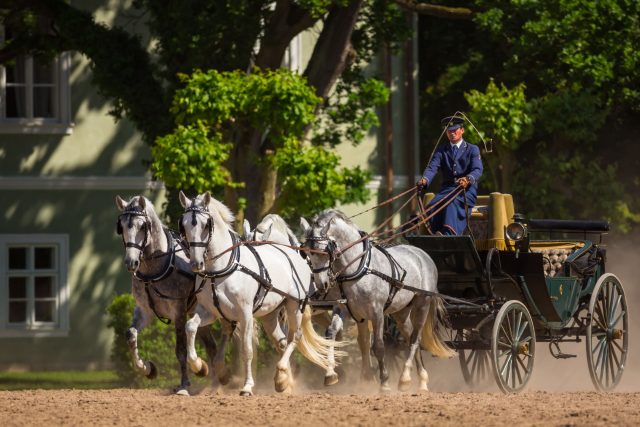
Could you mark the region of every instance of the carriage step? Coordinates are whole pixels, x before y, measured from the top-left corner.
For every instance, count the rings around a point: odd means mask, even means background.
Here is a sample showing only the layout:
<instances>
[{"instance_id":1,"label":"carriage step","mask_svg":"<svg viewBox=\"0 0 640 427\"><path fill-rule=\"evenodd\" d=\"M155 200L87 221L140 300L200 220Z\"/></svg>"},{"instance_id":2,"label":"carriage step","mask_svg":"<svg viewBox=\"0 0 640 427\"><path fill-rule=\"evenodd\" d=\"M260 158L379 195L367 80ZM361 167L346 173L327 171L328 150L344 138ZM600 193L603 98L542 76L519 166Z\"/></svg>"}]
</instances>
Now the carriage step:
<instances>
[{"instance_id":1,"label":"carriage step","mask_svg":"<svg viewBox=\"0 0 640 427\"><path fill-rule=\"evenodd\" d=\"M574 358L578 356L574 354L563 353L560 349L559 344L556 342L550 342L549 345L549 349L552 356L557 359L565 359ZM555 351L554 349L555 346Z\"/></svg>"}]
</instances>

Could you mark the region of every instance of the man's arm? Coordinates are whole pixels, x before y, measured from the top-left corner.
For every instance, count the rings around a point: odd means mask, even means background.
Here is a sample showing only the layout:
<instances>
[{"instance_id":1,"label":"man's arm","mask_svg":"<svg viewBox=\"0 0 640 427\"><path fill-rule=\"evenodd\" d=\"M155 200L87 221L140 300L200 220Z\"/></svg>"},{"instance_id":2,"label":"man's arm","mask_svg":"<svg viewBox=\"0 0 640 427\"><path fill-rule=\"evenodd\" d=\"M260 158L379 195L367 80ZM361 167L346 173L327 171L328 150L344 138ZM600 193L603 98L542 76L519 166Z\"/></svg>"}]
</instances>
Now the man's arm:
<instances>
[{"instance_id":1,"label":"man's arm","mask_svg":"<svg viewBox=\"0 0 640 427\"><path fill-rule=\"evenodd\" d=\"M471 150L471 164L470 171L467 177L472 185L476 184L482 175L483 173L483 166L480 153L480 150L478 146L470 144Z\"/></svg>"},{"instance_id":2,"label":"man's arm","mask_svg":"<svg viewBox=\"0 0 640 427\"><path fill-rule=\"evenodd\" d=\"M443 153L439 148L435 152L433 157L423 172L422 176L426 181L425 186L428 186L439 171L441 165Z\"/></svg>"}]
</instances>

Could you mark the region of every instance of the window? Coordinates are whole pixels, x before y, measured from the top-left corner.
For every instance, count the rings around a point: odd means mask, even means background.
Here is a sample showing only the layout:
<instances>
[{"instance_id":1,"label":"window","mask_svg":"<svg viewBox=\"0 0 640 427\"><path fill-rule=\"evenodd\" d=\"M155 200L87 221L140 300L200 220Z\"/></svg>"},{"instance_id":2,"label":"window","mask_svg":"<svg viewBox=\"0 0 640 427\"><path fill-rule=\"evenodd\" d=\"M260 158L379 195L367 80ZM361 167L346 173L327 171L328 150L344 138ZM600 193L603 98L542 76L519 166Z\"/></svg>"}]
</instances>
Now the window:
<instances>
[{"instance_id":1,"label":"window","mask_svg":"<svg viewBox=\"0 0 640 427\"><path fill-rule=\"evenodd\" d=\"M0 133L71 133L69 98L69 54L62 54L52 59L43 57L25 56L17 57L0 68ZM11 31L7 29L0 31L1 42L11 38Z\"/></svg>"},{"instance_id":2,"label":"window","mask_svg":"<svg viewBox=\"0 0 640 427\"><path fill-rule=\"evenodd\" d=\"M0 255L2 259L0 263L2 274L0 286L0 337L39 336L66 336L68 331L67 282L68 247L68 237L64 235L0 235Z\"/></svg>"}]
</instances>

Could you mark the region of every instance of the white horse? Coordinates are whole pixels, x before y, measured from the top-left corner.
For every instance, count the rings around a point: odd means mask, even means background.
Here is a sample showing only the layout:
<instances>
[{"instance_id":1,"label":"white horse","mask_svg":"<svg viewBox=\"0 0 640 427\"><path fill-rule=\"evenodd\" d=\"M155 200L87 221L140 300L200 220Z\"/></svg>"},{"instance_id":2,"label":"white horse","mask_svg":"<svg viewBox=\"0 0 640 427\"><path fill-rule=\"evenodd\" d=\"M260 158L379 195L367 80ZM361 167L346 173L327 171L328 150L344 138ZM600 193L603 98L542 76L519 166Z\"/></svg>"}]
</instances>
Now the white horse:
<instances>
[{"instance_id":1,"label":"white horse","mask_svg":"<svg viewBox=\"0 0 640 427\"><path fill-rule=\"evenodd\" d=\"M240 394L247 396L253 394L254 381L251 373L253 320L254 316L262 319L263 327L270 336L279 325L277 320L278 309L282 304L286 307L289 326L287 345L276 367L275 388L279 392L292 390L292 375L289 359L296 346L306 358L324 369L328 366L327 358L330 342L316 334L310 320L311 312L308 306L301 310L310 288L311 274L309 266L294 250L267 245L250 246L242 244L237 234L232 228L233 214L225 205L211 197L208 192L190 200L181 191L179 200L186 211L179 222L191 248L191 266L193 271L213 278L212 287L198 294L198 303L194 315L186 324L188 340L188 360L193 369L199 369L201 361L195 351L194 341L197 328L211 323L220 317L237 322L242 339L240 352L243 359L245 371L245 382Z\"/></svg>"},{"instance_id":2,"label":"white horse","mask_svg":"<svg viewBox=\"0 0 640 427\"><path fill-rule=\"evenodd\" d=\"M117 231L122 237L125 250L124 263L132 275L132 293L136 302L132 324L127 333L128 342L134 367L149 378L155 378L158 370L152 361L143 362L138 353L137 334L155 318L166 319L174 323L176 335L176 356L180 364L181 382L175 392L179 394L188 395L189 380L187 372L185 327L187 312L196 302L196 275L191 272L190 261L181 244L160 221L151 202L143 196L135 196L128 203L119 196L115 198L116 206L121 211L117 223ZM198 336L202 339L211 361L216 353L216 346L210 329L206 327L198 330ZM209 371L205 362L195 374L199 376L206 376ZM219 379L224 385L228 380L228 375L221 371Z\"/></svg>"},{"instance_id":3,"label":"white horse","mask_svg":"<svg viewBox=\"0 0 640 427\"><path fill-rule=\"evenodd\" d=\"M353 222L340 211L330 209L322 212L315 217L312 225L305 230L306 246L326 253L311 252L310 256L316 285L321 290L328 290L336 284L347 299L346 306L357 323L359 344L362 356L362 377L370 379L370 335L366 319L373 323L373 351L378 362L381 391L389 391L383 336L384 330L384 315L389 314L394 318L401 332L410 345L410 350L399 381L399 390L407 390L411 381L412 358L416 363L420 379L419 390L427 391L428 375L420 356L420 343L436 357L451 357L456 354L443 340L439 319L445 309L441 297L437 296L437 269L431 258L419 248L409 245L400 245L384 249L371 244L368 238Z\"/></svg>"},{"instance_id":4,"label":"white horse","mask_svg":"<svg viewBox=\"0 0 640 427\"><path fill-rule=\"evenodd\" d=\"M274 214L267 214L252 232L249 223L246 219L243 225L245 239L256 241L269 241L288 246L301 247L299 240L281 216ZM312 311L313 318L312 321L326 328L325 336L332 343L336 342L337 338L341 337L346 310L335 303L332 307L332 314L330 319L325 309ZM325 375L324 384L327 386L334 385L339 382L339 376L335 369L337 366L335 355L335 349L332 344L329 349L328 360L328 365ZM327 297L338 299L340 298L339 294L330 293ZM301 224L303 228L308 224L304 218L301 218ZM306 257L306 252L300 252L301 256Z\"/></svg>"}]
</instances>

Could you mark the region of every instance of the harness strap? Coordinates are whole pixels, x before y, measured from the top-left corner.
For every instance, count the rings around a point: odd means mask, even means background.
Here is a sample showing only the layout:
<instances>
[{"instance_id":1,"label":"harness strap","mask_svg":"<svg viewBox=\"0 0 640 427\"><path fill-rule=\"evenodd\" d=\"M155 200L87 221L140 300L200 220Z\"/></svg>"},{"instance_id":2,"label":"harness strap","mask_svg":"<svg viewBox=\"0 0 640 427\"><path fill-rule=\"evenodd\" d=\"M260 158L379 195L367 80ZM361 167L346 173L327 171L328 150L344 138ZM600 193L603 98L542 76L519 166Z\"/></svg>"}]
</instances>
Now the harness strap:
<instances>
[{"instance_id":1,"label":"harness strap","mask_svg":"<svg viewBox=\"0 0 640 427\"><path fill-rule=\"evenodd\" d=\"M232 252L229 258L227 265L223 268L219 270L209 271L205 271L199 274L204 277L214 279L223 277L229 275L235 271L239 263L240 257L240 245L238 245L239 239L230 229L229 233L231 237L233 246ZM190 245L193 246L193 243Z\"/></svg>"},{"instance_id":2,"label":"harness strap","mask_svg":"<svg viewBox=\"0 0 640 427\"><path fill-rule=\"evenodd\" d=\"M390 289L389 290L389 294L384 306L383 311L386 311L391 304L398 291L404 287L403 281L406 276L406 270L402 268L386 249L380 246L374 246L386 256L389 262L392 273L392 277L384 280L389 282ZM382 277L383 273L372 270L372 273ZM399 274L401 270L403 274Z\"/></svg>"},{"instance_id":3,"label":"harness strap","mask_svg":"<svg viewBox=\"0 0 640 427\"><path fill-rule=\"evenodd\" d=\"M352 311L349 305L348 300L346 297L343 286L343 282L342 281L338 281L339 288L342 300L344 300L344 304L353 320L359 323L363 323L365 319L363 318L359 320L357 320Z\"/></svg>"},{"instance_id":4,"label":"harness strap","mask_svg":"<svg viewBox=\"0 0 640 427\"><path fill-rule=\"evenodd\" d=\"M149 305L149 306L158 319L159 320L163 323L167 325L171 323L170 319L159 316L156 310L154 301L150 294L149 287L151 286L149 282L144 282L145 288L146 293ZM155 292L160 296L160 295L155 287L152 287Z\"/></svg>"},{"instance_id":5,"label":"harness strap","mask_svg":"<svg viewBox=\"0 0 640 427\"><path fill-rule=\"evenodd\" d=\"M268 293L273 287L271 279L260 256L254 247L250 245L245 245L254 256L258 264L259 270L259 275L242 265L238 265L242 271L256 279L260 285L254 297L253 308L253 314L260 309Z\"/></svg>"},{"instance_id":6,"label":"harness strap","mask_svg":"<svg viewBox=\"0 0 640 427\"><path fill-rule=\"evenodd\" d=\"M286 258L289 263L295 278L294 280L298 289L302 289L304 291L304 287L302 281L299 276L297 271L290 258L287 254L283 249L279 247L274 245L273 247L282 253ZM303 312L307 303L309 302L309 294L308 290L303 293L305 295L303 300L298 299L300 307L300 311ZM289 296L288 298L294 298ZM302 303L299 302L302 301Z\"/></svg>"},{"instance_id":7,"label":"harness strap","mask_svg":"<svg viewBox=\"0 0 640 427\"><path fill-rule=\"evenodd\" d=\"M138 271L134 272L133 274L135 278L146 283L149 282L153 283L164 279L170 275L174 271L175 253L175 242L170 232L166 228L164 229L169 249L168 255L170 255L164 267L164 269L160 274L155 276L142 274Z\"/></svg>"}]
</instances>

